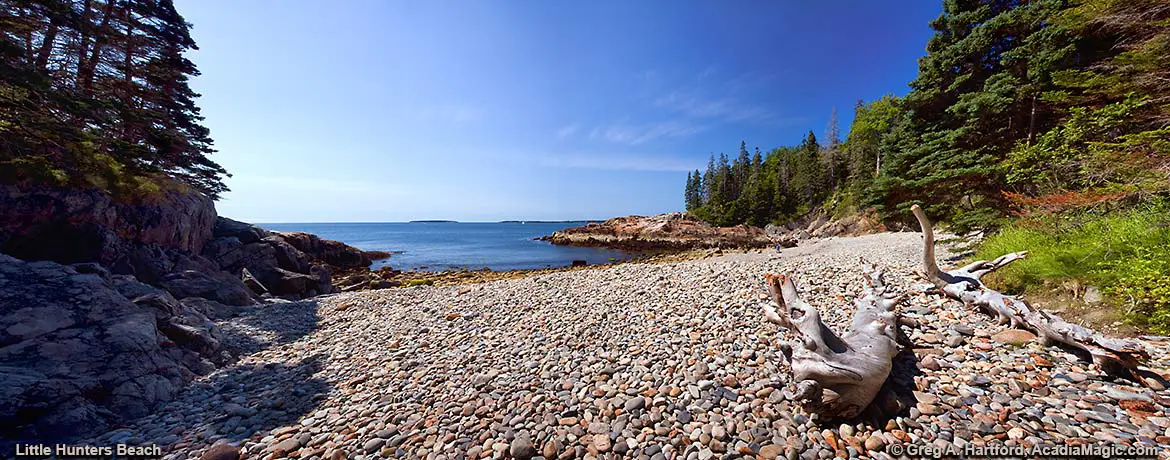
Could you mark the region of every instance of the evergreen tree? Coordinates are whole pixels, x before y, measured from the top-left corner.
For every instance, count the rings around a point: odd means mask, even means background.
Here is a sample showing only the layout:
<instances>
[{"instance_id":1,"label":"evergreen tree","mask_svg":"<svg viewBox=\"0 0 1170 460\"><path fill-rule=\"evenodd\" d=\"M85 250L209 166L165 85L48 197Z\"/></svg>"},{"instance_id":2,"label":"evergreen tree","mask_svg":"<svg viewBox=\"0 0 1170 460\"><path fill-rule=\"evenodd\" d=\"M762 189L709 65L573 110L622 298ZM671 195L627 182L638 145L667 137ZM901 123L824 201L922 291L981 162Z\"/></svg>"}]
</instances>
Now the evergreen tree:
<instances>
[{"instance_id":1,"label":"evergreen tree","mask_svg":"<svg viewBox=\"0 0 1170 460\"><path fill-rule=\"evenodd\" d=\"M1036 95L1050 87L1052 72L1073 62L1074 53L1065 29L1047 19L1064 5L1064 0L1040 0L1022 3L1012 0L992 0L970 1L946 0L943 15L931 23L936 32L927 45L928 54L920 62L919 76L911 83L912 90L904 101L912 116L910 129L902 131L903 135L916 137L899 142L910 147L888 156L891 175L878 189L887 195L883 201L907 204L912 200L929 199L928 213L966 223L989 221L1001 206L1003 177L999 164L1016 142L1027 137L1032 126L1045 123L1043 108L1036 106Z\"/></svg>"},{"instance_id":2,"label":"evergreen tree","mask_svg":"<svg viewBox=\"0 0 1170 460\"><path fill-rule=\"evenodd\" d=\"M686 211L694 211L702 206L702 187L700 171L696 170L692 173L688 172L685 196Z\"/></svg>"},{"instance_id":3,"label":"evergreen tree","mask_svg":"<svg viewBox=\"0 0 1170 460\"><path fill-rule=\"evenodd\" d=\"M709 205L715 193L713 189L714 185L715 163L714 155L712 153L709 158L708 164L701 179L702 189L702 199L703 205Z\"/></svg>"},{"instance_id":4,"label":"evergreen tree","mask_svg":"<svg viewBox=\"0 0 1170 460\"><path fill-rule=\"evenodd\" d=\"M889 134L904 114L900 106L900 98L888 95L867 104L858 100L853 122L844 147L848 173L847 177L851 180L865 183L878 176L881 169L882 146L883 138Z\"/></svg>"},{"instance_id":5,"label":"evergreen tree","mask_svg":"<svg viewBox=\"0 0 1170 460\"><path fill-rule=\"evenodd\" d=\"M840 147L841 141L837 110L834 106L831 112L830 118L827 124L825 136L827 143L824 147L824 163L827 169L826 185L830 191L835 190L840 182L843 182L845 169L842 161L843 157L840 151Z\"/></svg>"},{"instance_id":6,"label":"evergreen tree","mask_svg":"<svg viewBox=\"0 0 1170 460\"><path fill-rule=\"evenodd\" d=\"M929 214L949 221L953 228L991 227L1014 206L1039 206L1052 211L1107 201L1124 204L1170 193L1170 74L1170 4L1157 0L944 0L942 14L929 25L935 30L909 94L903 98L888 96L866 103L859 101L845 143L840 145L835 110L829 121L822 145L810 131L796 147L781 147L749 159L742 141L739 155L729 168L725 154L710 162L704 184L710 191L708 221L721 224L784 222L821 208L830 196L854 197L860 206L873 209L886 218L903 219L910 203L924 201ZM846 196L835 194L844 182L848 187Z\"/></svg>"},{"instance_id":7,"label":"evergreen tree","mask_svg":"<svg viewBox=\"0 0 1170 460\"><path fill-rule=\"evenodd\" d=\"M148 191L174 179L215 197L226 189L221 179L228 174L206 156L212 153L211 140L194 101L198 96L189 87L189 78L199 73L183 53L195 48L188 25L169 0L13 0L0 5L0 180L101 188L112 191Z\"/></svg>"}]
</instances>

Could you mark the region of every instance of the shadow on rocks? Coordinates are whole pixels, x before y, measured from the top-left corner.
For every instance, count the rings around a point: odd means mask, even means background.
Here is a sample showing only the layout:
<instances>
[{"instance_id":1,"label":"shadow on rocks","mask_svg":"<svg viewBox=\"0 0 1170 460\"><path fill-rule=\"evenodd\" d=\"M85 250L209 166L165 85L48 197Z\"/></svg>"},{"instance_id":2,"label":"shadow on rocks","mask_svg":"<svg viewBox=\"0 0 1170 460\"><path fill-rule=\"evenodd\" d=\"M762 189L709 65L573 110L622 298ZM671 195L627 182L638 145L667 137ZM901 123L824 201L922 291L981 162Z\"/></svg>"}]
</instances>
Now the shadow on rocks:
<instances>
[{"instance_id":1,"label":"shadow on rocks","mask_svg":"<svg viewBox=\"0 0 1170 460\"><path fill-rule=\"evenodd\" d=\"M900 333L899 342L903 345L903 349L892 360L892 369L890 375L879 391L874 401L861 415L862 419L878 427L885 427L889 421L905 414L919 402L914 394L915 386L915 377L923 374L918 365L919 359L908 339Z\"/></svg>"},{"instance_id":2,"label":"shadow on rocks","mask_svg":"<svg viewBox=\"0 0 1170 460\"><path fill-rule=\"evenodd\" d=\"M219 325L224 337L222 342L233 355L242 357L268 348L272 346L294 342L316 330L320 322L318 300L306 300L295 302L279 303L257 306L240 312L239 316Z\"/></svg>"},{"instance_id":3,"label":"shadow on rocks","mask_svg":"<svg viewBox=\"0 0 1170 460\"><path fill-rule=\"evenodd\" d=\"M179 442L187 443L186 449L197 449L225 441L237 443L258 433L265 434L276 428L292 424L318 408L331 389L331 384L316 375L323 370L324 355L316 354L295 362L229 366L211 375L208 379L194 383L152 417L138 420L132 428L118 430L111 436L103 438L103 442L157 443L165 450Z\"/></svg>"}]
</instances>

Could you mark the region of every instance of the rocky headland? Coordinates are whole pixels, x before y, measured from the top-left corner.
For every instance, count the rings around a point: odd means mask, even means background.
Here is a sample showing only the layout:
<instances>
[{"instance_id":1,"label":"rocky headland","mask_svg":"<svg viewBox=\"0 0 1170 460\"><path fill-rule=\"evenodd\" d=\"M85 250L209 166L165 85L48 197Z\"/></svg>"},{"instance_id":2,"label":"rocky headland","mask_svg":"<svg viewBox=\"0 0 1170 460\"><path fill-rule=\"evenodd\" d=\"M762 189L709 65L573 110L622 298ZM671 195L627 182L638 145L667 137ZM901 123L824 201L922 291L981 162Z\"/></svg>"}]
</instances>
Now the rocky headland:
<instances>
[{"instance_id":1,"label":"rocky headland","mask_svg":"<svg viewBox=\"0 0 1170 460\"><path fill-rule=\"evenodd\" d=\"M267 306L333 292L332 271L369 266L373 258L383 256L305 234L273 232L218 216L212 200L201 194L173 190L134 200L117 200L99 191L0 186L0 374L0 420L0 440L66 441L105 430L143 415L176 395L187 383L233 362L248 349L229 345L234 339L215 323Z\"/></svg>"},{"instance_id":2,"label":"rocky headland","mask_svg":"<svg viewBox=\"0 0 1170 460\"><path fill-rule=\"evenodd\" d=\"M565 245L607 247L632 251L682 250L701 248L759 248L774 245L775 241L763 229L745 225L730 227L714 227L687 213L671 213L652 216L629 216L610 219L600 223L596 222L555 232L551 235L539 238L554 244Z\"/></svg>"}]
</instances>

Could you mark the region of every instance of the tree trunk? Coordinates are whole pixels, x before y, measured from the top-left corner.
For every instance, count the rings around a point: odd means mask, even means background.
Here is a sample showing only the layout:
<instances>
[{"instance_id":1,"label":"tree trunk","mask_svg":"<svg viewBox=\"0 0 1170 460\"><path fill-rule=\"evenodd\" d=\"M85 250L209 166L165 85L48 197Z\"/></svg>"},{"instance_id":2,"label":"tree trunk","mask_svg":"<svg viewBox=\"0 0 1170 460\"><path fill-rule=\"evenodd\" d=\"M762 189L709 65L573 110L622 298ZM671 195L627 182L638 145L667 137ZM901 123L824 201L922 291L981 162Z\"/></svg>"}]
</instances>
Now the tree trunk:
<instances>
[{"instance_id":1,"label":"tree trunk","mask_svg":"<svg viewBox=\"0 0 1170 460\"><path fill-rule=\"evenodd\" d=\"M45 33L39 50L35 58L34 66L37 71L45 72L50 54L51 55L59 29L59 24L54 11L54 17L50 19L50 23L48 29Z\"/></svg>"},{"instance_id":2,"label":"tree trunk","mask_svg":"<svg viewBox=\"0 0 1170 460\"><path fill-rule=\"evenodd\" d=\"M80 16L77 28L79 32L77 46L77 63L75 87L80 89L82 85L82 79L84 71L87 65L86 62L89 46L89 31L91 27L90 19L91 5L91 0L86 0L82 3Z\"/></svg>"},{"instance_id":3,"label":"tree trunk","mask_svg":"<svg viewBox=\"0 0 1170 460\"><path fill-rule=\"evenodd\" d=\"M934 238L932 224L918 205L914 205L911 210L921 225L924 237L923 265L926 278L941 292L968 305L975 305L995 316L998 324L1035 331L1044 345L1060 344L1070 348L1079 355L1088 358L1108 374L1144 383L1137 373L1137 369L1149 356L1141 345L1133 341L1105 337L1090 329L1066 321L1059 317L1031 307L1018 297L1003 294L986 286L981 280L984 275L1026 257L1027 251L1006 254L991 261L977 261L961 268L943 272L937 265L934 252Z\"/></svg>"},{"instance_id":4,"label":"tree trunk","mask_svg":"<svg viewBox=\"0 0 1170 460\"><path fill-rule=\"evenodd\" d=\"M101 53L110 36L109 25L115 0L107 0L106 7L103 13L102 21L96 30L94 44L89 56L85 61L84 67L79 64L78 80L79 79L78 85L84 95L90 95L97 66L101 57ZM83 42L82 56L85 54L85 43ZM127 14L129 14L129 5L127 5Z\"/></svg>"},{"instance_id":5,"label":"tree trunk","mask_svg":"<svg viewBox=\"0 0 1170 460\"><path fill-rule=\"evenodd\" d=\"M1036 111L1036 102L1037 96L1034 94L1031 101L1031 108L1029 118L1029 125L1028 130L1027 141L1026 145L1030 147L1032 144L1034 136L1035 121Z\"/></svg>"},{"instance_id":6,"label":"tree trunk","mask_svg":"<svg viewBox=\"0 0 1170 460\"><path fill-rule=\"evenodd\" d=\"M897 317L893 309L901 298L887 294L881 272L874 265L867 265L863 270L866 286L861 297L854 301L857 308L849 334L839 337L820 320L819 312L800 298L790 276L767 274L765 280L772 298L779 310L769 305L764 306L766 320L784 327L799 336L798 342L782 344L782 349L789 360L796 384L795 397L808 411L835 418L854 418L870 404L886 380L892 368L892 358L900 351L897 342Z\"/></svg>"}]
</instances>

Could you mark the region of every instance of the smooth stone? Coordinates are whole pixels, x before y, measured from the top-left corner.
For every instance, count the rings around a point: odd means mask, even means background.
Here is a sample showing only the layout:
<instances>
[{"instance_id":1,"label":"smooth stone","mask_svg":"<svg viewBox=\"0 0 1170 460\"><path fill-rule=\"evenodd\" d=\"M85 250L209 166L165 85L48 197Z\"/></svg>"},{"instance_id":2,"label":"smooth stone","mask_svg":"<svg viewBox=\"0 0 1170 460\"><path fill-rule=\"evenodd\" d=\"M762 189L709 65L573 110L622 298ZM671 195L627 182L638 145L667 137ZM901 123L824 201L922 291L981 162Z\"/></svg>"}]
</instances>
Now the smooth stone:
<instances>
[{"instance_id":1,"label":"smooth stone","mask_svg":"<svg viewBox=\"0 0 1170 460\"><path fill-rule=\"evenodd\" d=\"M992 340L998 343L1019 346L1026 344L1036 339L1036 335L1028 331L1020 329L1006 329L990 336Z\"/></svg>"},{"instance_id":2,"label":"smooth stone","mask_svg":"<svg viewBox=\"0 0 1170 460\"><path fill-rule=\"evenodd\" d=\"M776 444L769 444L761 447L759 451L759 456L765 459L776 459L782 456L785 450L784 447Z\"/></svg>"},{"instance_id":3,"label":"smooth stone","mask_svg":"<svg viewBox=\"0 0 1170 460\"><path fill-rule=\"evenodd\" d=\"M385 443L385 439L381 438L375 438L366 442L363 446L363 450L367 453L372 453L378 451Z\"/></svg>"},{"instance_id":4,"label":"smooth stone","mask_svg":"<svg viewBox=\"0 0 1170 460\"><path fill-rule=\"evenodd\" d=\"M599 452L605 453L609 451L612 445L610 438L606 435L595 435L593 438L593 447Z\"/></svg>"},{"instance_id":5,"label":"smooth stone","mask_svg":"<svg viewBox=\"0 0 1170 460\"><path fill-rule=\"evenodd\" d=\"M240 457L240 448L229 444L216 444L203 453L200 457L200 460L238 460Z\"/></svg>"},{"instance_id":6,"label":"smooth stone","mask_svg":"<svg viewBox=\"0 0 1170 460\"><path fill-rule=\"evenodd\" d=\"M529 438L526 436L517 436L512 442L509 448L509 452L512 457L522 460L527 460L536 456L537 453Z\"/></svg>"}]
</instances>

